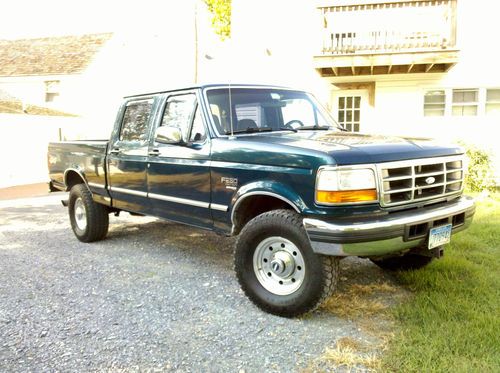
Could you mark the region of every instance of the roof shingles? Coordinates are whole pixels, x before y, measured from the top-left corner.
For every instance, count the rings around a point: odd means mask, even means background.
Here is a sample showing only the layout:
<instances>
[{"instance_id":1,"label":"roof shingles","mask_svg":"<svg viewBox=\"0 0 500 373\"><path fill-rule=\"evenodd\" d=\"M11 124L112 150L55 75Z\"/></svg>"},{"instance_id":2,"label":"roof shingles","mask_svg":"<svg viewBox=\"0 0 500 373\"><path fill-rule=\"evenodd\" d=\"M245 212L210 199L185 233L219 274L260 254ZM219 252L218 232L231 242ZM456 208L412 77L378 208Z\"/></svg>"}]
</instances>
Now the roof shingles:
<instances>
[{"instance_id":1,"label":"roof shingles","mask_svg":"<svg viewBox=\"0 0 500 373\"><path fill-rule=\"evenodd\" d=\"M33 39L9 40L0 40L0 76L52 75L66 75L80 73L90 64L95 55L104 44L112 37L111 33L104 34L92 34L76 36L71 36L53 37Z\"/></svg>"}]
</instances>

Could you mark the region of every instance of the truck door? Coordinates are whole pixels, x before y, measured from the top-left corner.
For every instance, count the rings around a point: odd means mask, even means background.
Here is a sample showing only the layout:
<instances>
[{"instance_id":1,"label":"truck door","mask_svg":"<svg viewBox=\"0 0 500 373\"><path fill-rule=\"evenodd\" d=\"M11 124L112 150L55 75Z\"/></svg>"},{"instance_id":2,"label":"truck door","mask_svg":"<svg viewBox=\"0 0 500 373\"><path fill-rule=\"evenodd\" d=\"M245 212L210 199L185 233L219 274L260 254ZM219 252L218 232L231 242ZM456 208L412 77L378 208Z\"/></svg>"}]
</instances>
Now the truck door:
<instances>
[{"instance_id":1,"label":"truck door","mask_svg":"<svg viewBox=\"0 0 500 373\"><path fill-rule=\"evenodd\" d=\"M168 144L157 142L153 133L149 149L148 188L148 194L154 215L172 220L194 225L208 227L212 225L210 210L210 171L209 167L210 147L210 142L195 92L184 92L165 96L163 106L160 110L161 119L159 126L178 127L182 135L182 140L175 144Z\"/></svg>"},{"instance_id":2,"label":"truck door","mask_svg":"<svg viewBox=\"0 0 500 373\"><path fill-rule=\"evenodd\" d=\"M149 208L147 194L146 170L148 161L149 129L152 116L153 98L132 100L126 103L121 120L121 125L116 126L108 150L108 186L110 194L113 199L113 206L129 211L138 212L146 212Z\"/></svg>"}]
</instances>

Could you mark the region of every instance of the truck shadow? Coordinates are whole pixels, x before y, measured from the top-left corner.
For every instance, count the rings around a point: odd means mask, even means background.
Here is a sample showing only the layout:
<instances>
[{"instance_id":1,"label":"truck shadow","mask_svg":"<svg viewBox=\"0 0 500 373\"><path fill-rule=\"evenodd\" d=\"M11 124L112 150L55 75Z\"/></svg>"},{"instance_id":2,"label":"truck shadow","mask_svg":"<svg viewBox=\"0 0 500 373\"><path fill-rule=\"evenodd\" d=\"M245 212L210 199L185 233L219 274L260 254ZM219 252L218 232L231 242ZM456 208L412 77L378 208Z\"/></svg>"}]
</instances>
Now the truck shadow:
<instances>
[{"instance_id":1,"label":"truck shadow","mask_svg":"<svg viewBox=\"0 0 500 373\"><path fill-rule=\"evenodd\" d=\"M89 244L79 243L73 235L66 212L58 205L52 206L23 206L2 208L0 218L0 233L19 232L45 232L63 241L73 242L81 252L89 256L105 254L110 257L133 257L135 264L141 266L141 260L146 271L152 261L160 267L169 263L195 268L205 268L201 272L208 276L213 273L233 278L233 248L236 238L219 235L209 231L147 217L136 217L124 214L118 218L110 215L110 229L106 240ZM355 320L361 317L374 317L400 301L401 297L407 294L393 274L381 270L367 259L347 258L340 261L340 273L337 291L319 310L315 312L316 316L334 316L344 319ZM231 287L238 290L237 280L233 280Z\"/></svg>"},{"instance_id":2,"label":"truck shadow","mask_svg":"<svg viewBox=\"0 0 500 373\"><path fill-rule=\"evenodd\" d=\"M102 244L119 243L125 245L138 246L145 250L151 250L155 251L160 250L168 251L169 255L175 254L185 256L190 256L195 260L204 263L217 264L221 269L232 271L232 257L233 245L235 241L235 237L226 237L203 229L191 227L182 224L154 219L147 217L127 217L124 219L120 218L115 219L111 218L110 223L110 229L107 238Z\"/></svg>"},{"instance_id":3,"label":"truck shadow","mask_svg":"<svg viewBox=\"0 0 500 373\"><path fill-rule=\"evenodd\" d=\"M219 271L233 275L233 248L236 238L218 235L212 232L175 223L157 220L137 224L137 219L151 219L149 218L133 218L135 222L127 223L119 221L111 226L107 241L112 242L122 241L127 245L139 245L145 250L154 250L158 248L169 252L169 256L173 254L189 257L200 265L215 265ZM369 317L376 317L376 313L381 313L400 302L402 298L408 295L407 291L402 288L394 274L382 270L367 259L350 257L340 260L340 272L337 290L334 294L315 314L333 315L350 320ZM142 242L155 242L153 246L143 246Z\"/></svg>"}]
</instances>

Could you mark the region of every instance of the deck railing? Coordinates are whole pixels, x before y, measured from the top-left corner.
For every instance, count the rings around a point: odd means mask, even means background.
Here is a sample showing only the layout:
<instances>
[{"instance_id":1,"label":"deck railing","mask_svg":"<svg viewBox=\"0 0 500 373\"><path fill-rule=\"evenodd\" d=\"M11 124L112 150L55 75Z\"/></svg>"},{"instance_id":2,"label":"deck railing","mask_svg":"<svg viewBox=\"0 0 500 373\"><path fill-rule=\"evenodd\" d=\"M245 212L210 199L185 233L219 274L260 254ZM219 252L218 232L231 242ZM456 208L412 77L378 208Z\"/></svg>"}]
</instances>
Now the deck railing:
<instances>
[{"instance_id":1,"label":"deck railing","mask_svg":"<svg viewBox=\"0 0 500 373\"><path fill-rule=\"evenodd\" d=\"M332 1L333 6L325 6L319 7L323 17L323 41L322 54L326 55L335 54L392 53L397 52L451 49L455 47L456 41L456 0L445 0L409 1L397 0L382 3L374 1L356 1Z\"/></svg>"}]
</instances>

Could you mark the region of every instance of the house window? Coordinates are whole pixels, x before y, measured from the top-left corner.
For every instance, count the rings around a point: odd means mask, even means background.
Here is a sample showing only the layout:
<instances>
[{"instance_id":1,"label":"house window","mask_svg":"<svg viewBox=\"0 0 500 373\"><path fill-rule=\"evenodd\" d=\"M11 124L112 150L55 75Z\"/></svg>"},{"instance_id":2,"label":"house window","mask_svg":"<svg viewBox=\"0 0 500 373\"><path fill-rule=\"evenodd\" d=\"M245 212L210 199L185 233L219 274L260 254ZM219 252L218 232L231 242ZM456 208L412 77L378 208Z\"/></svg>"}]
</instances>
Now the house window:
<instances>
[{"instance_id":1,"label":"house window","mask_svg":"<svg viewBox=\"0 0 500 373\"><path fill-rule=\"evenodd\" d=\"M485 109L486 115L496 116L500 116L500 89L488 89L486 93L486 105Z\"/></svg>"},{"instance_id":2,"label":"house window","mask_svg":"<svg viewBox=\"0 0 500 373\"><path fill-rule=\"evenodd\" d=\"M347 130L353 132L360 132L360 114L361 96L344 96L338 98L338 120L339 124Z\"/></svg>"},{"instance_id":3,"label":"house window","mask_svg":"<svg viewBox=\"0 0 500 373\"><path fill-rule=\"evenodd\" d=\"M452 95L452 116L476 116L478 112L478 89L454 89Z\"/></svg>"},{"instance_id":4,"label":"house window","mask_svg":"<svg viewBox=\"0 0 500 373\"><path fill-rule=\"evenodd\" d=\"M59 96L59 93L49 93L48 91L45 95L45 102L50 103L55 102Z\"/></svg>"},{"instance_id":5,"label":"house window","mask_svg":"<svg viewBox=\"0 0 500 373\"><path fill-rule=\"evenodd\" d=\"M435 90L433 91L426 91L424 98L424 116L428 117L429 116L444 116L445 112L445 90Z\"/></svg>"},{"instance_id":6,"label":"house window","mask_svg":"<svg viewBox=\"0 0 500 373\"><path fill-rule=\"evenodd\" d=\"M45 102L50 103L57 101L57 100L59 96L59 87L60 81L58 80L54 80L50 81L45 81Z\"/></svg>"}]
</instances>

